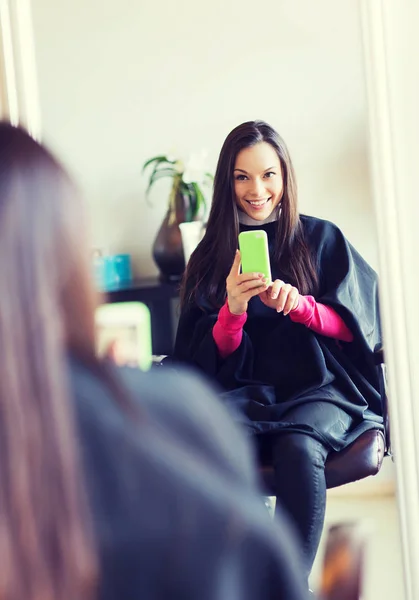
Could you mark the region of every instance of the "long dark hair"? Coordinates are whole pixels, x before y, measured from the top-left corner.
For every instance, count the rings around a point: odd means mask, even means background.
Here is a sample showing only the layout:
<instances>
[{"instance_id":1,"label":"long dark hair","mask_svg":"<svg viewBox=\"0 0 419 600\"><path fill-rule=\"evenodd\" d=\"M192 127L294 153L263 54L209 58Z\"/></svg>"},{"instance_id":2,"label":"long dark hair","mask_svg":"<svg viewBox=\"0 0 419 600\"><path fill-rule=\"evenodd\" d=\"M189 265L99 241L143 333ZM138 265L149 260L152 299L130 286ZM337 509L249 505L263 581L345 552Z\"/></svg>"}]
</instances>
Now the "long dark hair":
<instances>
[{"instance_id":1,"label":"long dark hair","mask_svg":"<svg viewBox=\"0 0 419 600\"><path fill-rule=\"evenodd\" d=\"M221 150L215 175L213 199L205 236L190 258L182 285L181 296L183 304L196 299L197 294L201 292L205 295L205 300L215 307L219 307L224 303L226 295L225 280L231 267L237 247L239 230L238 210L235 200L233 173L237 156L241 150L261 142L267 142L275 149L280 161L283 180L283 194L281 202L281 215L277 222L273 260L287 281L297 287L302 294L310 293L315 294L317 286L317 275L311 254L304 238L297 206L297 184L291 159L285 142L273 128L263 121L249 121L238 126L228 135Z\"/></svg>"},{"instance_id":2,"label":"long dark hair","mask_svg":"<svg viewBox=\"0 0 419 600\"><path fill-rule=\"evenodd\" d=\"M70 401L67 368L67 354L69 350L95 363L94 309L96 301L88 270L88 249L84 235L84 220L81 202L67 174L50 153L23 130L0 122L0 337L2 352L0 367L0 552L2 563L0 574L0 600L69 600L90 598L94 591L97 569L96 552L82 477L73 412Z\"/></svg>"}]
</instances>

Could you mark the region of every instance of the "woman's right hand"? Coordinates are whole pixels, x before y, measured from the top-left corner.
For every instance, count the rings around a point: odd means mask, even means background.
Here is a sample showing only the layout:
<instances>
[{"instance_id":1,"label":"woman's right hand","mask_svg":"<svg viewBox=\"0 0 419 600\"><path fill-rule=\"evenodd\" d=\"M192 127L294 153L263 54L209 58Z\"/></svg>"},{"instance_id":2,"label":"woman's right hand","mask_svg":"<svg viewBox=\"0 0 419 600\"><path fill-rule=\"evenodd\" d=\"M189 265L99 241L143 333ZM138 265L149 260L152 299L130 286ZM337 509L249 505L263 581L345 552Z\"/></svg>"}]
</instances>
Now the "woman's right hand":
<instances>
[{"instance_id":1,"label":"woman's right hand","mask_svg":"<svg viewBox=\"0 0 419 600\"><path fill-rule=\"evenodd\" d=\"M240 273L241 256L239 251L237 250L234 261L226 281L228 306L231 313L237 315L241 315L247 311L248 303L251 298L260 294L268 289L267 280L261 273Z\"/></svg>"}]
</instances>

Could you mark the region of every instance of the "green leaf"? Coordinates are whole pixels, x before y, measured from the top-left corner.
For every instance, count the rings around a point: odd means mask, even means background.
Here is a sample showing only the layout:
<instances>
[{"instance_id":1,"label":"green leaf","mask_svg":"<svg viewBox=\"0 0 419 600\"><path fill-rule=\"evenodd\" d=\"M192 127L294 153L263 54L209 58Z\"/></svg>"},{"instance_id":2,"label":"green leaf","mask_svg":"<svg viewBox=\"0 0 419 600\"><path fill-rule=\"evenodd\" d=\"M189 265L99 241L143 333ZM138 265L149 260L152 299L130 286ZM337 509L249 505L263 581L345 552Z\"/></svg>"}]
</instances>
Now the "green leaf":
<instances>
[{"instance_id":1,"label":"green leaf","mask_svg":"<svg viewBox=\"0 0 419 600\"><path fill-rule=\"evenodd\" d=\"M206 201L204 196L198 184L196 183L192 183L194 190L196 198L195 210L194 211L194 216L198 215L200 208L203 207L205 213L206 207Z\"/></svg>"},{"instance_id":2,"label":"green leaf","mask_svg":"<svg viewBox=\"0 0 419 600\"><path fill-rule=\"evenodd\" d=\"M185 222L190 222L193 220L194 214L194 210L193 201L190 195L189 196L189 200L185 213Z\"/></svg>"},{"instance_id":3,"label":"green leaf","mask_svg":"<svg viewBox=\"0 0 419 600\"><path fill-rule=\"evenodd\" d=\"M162 155L151 158L144 163L142 168L142 172L150 165L154 162L158 163L157 164L157 165L163 162L166 162L170 164L174 164L170 161L168 161L166 156Z\"/></svg>"},{"instance_id":4,"label":"green leaf","mask_svg":"<svg viewBox=\"0 0 419 600\"><path fill-rule=\"evenodd\" d=\"M173 178L176 174L176 171L174 169L168 168L157 170L157 168L155 168L151 176L147 187L146 194L147 196L150 190L150 189L154 183L158 180L162 178L169 177Z\"/></svg>"},{"instance_id":5,"label":"green leaf","mask_svg":"<svg viewBox=\"0 0 419 600\"><path fill-rule=\"evenodd\" d=\"M147 194L152 184L152 180L158 170L161 163L162 162L156 162L156 164L154 166L150 176L146 192Z\"/></svg>"},{"instance_id":6,"label":"green leaf","mask_svg":"<svg viewBox=\"0 0 419 600\"><path fill-rule=\"evenodd\" d=\"M185 221L188 222L193 219L194 209L194 204L195 200L194 191L190 184L187 184L180 179L178 192L182 195L186 202Z\"/></svg>"}]
</instances>

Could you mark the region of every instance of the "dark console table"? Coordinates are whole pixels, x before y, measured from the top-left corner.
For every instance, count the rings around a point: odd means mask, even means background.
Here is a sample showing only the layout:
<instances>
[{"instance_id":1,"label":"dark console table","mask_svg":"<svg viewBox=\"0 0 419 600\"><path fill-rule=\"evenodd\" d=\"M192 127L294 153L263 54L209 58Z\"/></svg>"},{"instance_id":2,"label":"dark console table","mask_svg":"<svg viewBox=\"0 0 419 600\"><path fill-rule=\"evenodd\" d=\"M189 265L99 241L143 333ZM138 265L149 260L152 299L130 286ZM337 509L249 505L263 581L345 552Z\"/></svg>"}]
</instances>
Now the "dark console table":
<instances>
[{"instance_id":1,"label":"dark console table","mask_svg":"<svg viewBox=\"0 0 419 600\"><path fill-rule=\"evenodd\" d=\"M112 303L119 302L140 301L147 305L151 314L152 340L152 350L154 355L169 355L172 353L179 315L179 282L170 282L162 281L157 277L149 277L151 278L137 279L127 283L118 285L106 291L107 301Z\"/></svg>"}]
</instances>

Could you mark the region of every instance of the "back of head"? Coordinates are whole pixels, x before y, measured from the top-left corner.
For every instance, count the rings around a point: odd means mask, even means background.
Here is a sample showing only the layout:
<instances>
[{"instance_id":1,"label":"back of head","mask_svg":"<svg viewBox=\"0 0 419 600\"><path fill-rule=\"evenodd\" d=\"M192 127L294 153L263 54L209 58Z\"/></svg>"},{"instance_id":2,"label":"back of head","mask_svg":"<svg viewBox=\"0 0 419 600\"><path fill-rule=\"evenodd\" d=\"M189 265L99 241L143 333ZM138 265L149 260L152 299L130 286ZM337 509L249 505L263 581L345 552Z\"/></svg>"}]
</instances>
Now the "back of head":
<instances>
[{"instance_id":1,"label":"back of head","mask_svg":"<svg viewBox=\"0 0 419 600\"><path fill-rule=\"evenodd\" d=\"M88 525L89 521L79 473L72 411L67 397L66 358L69 350L88 358L94 355L94 335L93 312L95 299L89 276L82 209L78 196L68 176L53 156L25 132L6 123L0 123L0 341L3 352L0 367L0 518L3 524L0 535L0 552L3 564L0 574L0 599L17 600L43 600L83 598L89 595L95 566Z\"/></svg>"}]
</instances>

